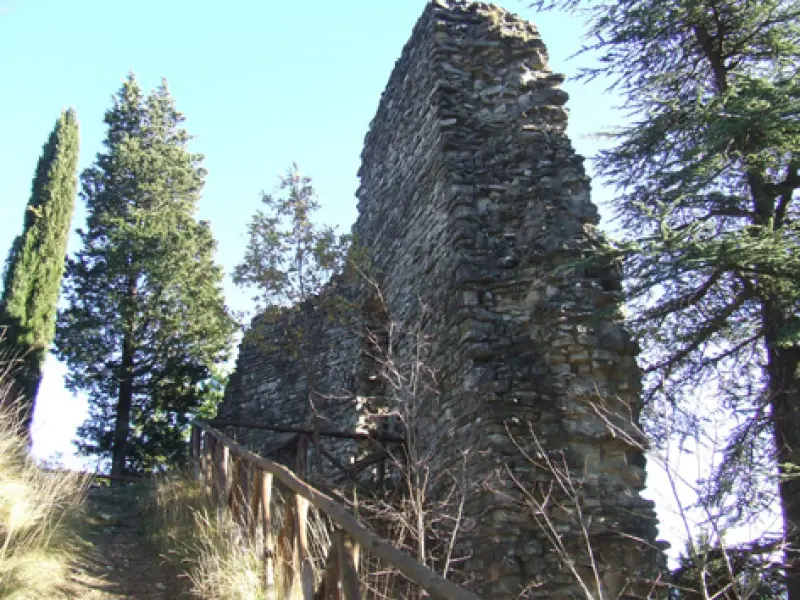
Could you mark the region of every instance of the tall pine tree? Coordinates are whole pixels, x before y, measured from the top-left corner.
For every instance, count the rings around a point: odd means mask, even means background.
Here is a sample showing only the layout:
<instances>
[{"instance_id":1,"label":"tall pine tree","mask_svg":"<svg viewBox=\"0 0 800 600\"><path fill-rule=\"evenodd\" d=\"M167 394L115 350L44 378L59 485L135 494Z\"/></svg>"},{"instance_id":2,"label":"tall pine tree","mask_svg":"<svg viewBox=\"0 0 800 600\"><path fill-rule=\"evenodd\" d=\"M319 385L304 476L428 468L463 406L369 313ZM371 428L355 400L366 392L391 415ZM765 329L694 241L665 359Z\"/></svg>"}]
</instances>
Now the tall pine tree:
<instances>
[{"instance_id":1,"label":"tall pine tree","mask_svg":"<svg viewBox=\"0 0 800 600\"><path fill-rule=\"evenodd\" d=\"M643 344L651 398L675 404L705 388L717 389L734 425L721 466L703 501L722 529L771 507L756 474L771 470L771 480L777 484L786 545L785 564L790 600L800 599L800 205L800 0L539 0L539 7L586 8L590 26L589 49L600 53L599 67L584 71L584 77L608 76L623 96L632 124L612 135L614 147L599 156L599 172L621 189L614 204L630 237L617 248L626 261L631 324ZM686 414L689 424L702 426L703 415ZM739 500L726 506L725 497Z\"/></svg>"},{"instance_id":2,"label":"tall pine tree","mask_svg":"<svg viewBox=\"0 0 800 600\"><path fill-rule=\"evenodd\" d=\"M31 196L26 209L22 234L14 240L6 264L3 296L0 302L0 327L5 329L4 343L9 345L13 353L20 357L17 368L13 370L14 386L8 397L19 400L23 425L29 430L36 396L40 384L42 364L55 333L56 307L64 269L68 236L75 203L78 150L78 123L72 109L63 112L43 149L33 180Z\"/></svg>"},{"instance_id":3,"label":"tall pine tree","mask_svg":"<svg viewBox=\"0 0 800 600\"><path fill-rule=\"evenodd\" d=\"M235 326L225 306L221 287L222 271L213 261L215 244L208 224L194 218L205 174L201 166L202 156L188 152L189 134L179 126L183 121L164 83L145 97L132 74L114 98L114 106L104 116L108 128L104 151L98 154L95 164L82 173L82 196L88 208L87 229L78 231L83 245L75 259L69 262L65 289L68 306L60 313L56 341L59 353L69 366L67 385L71 390L84 390L90 398L90 419L81 427L79 447L86 453L112 458L112 473L150 471L185 458L183 437L189 417L201 404L215 365L227 358Z\"/></svg>"}]
</instances>

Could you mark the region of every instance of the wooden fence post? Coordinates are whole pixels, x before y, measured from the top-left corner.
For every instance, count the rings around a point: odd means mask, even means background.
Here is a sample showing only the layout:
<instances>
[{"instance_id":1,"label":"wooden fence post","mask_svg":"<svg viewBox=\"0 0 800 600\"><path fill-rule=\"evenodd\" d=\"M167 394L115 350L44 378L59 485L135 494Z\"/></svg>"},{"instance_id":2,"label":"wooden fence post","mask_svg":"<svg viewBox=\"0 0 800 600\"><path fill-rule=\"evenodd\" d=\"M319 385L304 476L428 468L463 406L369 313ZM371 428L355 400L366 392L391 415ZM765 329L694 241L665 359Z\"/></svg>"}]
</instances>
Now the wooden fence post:
<instances>
[{"instance_id":1,"label":"wooden fence post","mask_svg":"<svg viewBox=\"0 0 800 600\"><path fill-rule=\"evenodd\" d=\"M195 480L199 479L201 475L201 430L193 423L191 427L190 449L190 453L193 471L193 475Z\"/></svg>"},{"instance_id":2,"label":"wooden fence post","mask_svg":"<svg viewBox=\"0 0 800 600\"><path fill-rule=\"evenodd\" d=\"M233 515L235 520L248 531L253 512L252 508L249 502L250 496L249 468L246 462L238 457L235 457L234 463L235 469L233 476L233 482L234 489L232 490L231 501L234 511Z\"/></svg>"},{"instance_id":3,"label":"wooden fence post","mask_svg":"<svg viewBox=\"0 0 800 600\"><path fill-rule=\"evenodd\" d=\"M265 587L268 600L275 600L274 554L275 550L274 543L271 503L273 479L273 475L270 473L259 471L260 479L260 490L261 494L260 503L264 552L264 569Z\"/></svg>"},{"instance_id":4,"label":"wooden fence post","mask_svg":"<svg viewBox=\"0 0 800 600\"><path fill-rule=\"evenodd\" d=\"M258 527L262 512L260 504L261 500L261 487L263 482L261 469L249 464L250 472L250 484L248 504L250 508L250 518L248 522L248 537L255 545L258 541Z\"/></svg>"},{"instance_id":5,"label":"wooden fence post","mask_svg":"<svg viewBox=\"0 0 800 600\"><path fill-rule=\"evenodd\" d=\"M308 500L298 494L294 494L295 509L294 514L296 520L295 531L296 536L294 546L296 559L295 566L295 577L299 577L299 586L302 591L302 596L303 600L313 600L314 592L314 584L313 569L309 553L308 542L308 518L309 504Z\"/></svg>"},{"instance_id":6,"label":"wooden fence post","mask_svg":"<svg viewBox=\"0 0 800 600\"><path fill-rule=\"evenodd\" d=\"M215 493L214 465L215 449L216 441L212 434L208 432L204 432L203 439L203 473L205 481L205 491L210 497L214 497Z\"/></svg>"},{"instance_id":7,"label":"wooden fence post","mask_svg":"<svg viewBox=\"0 0 800 600\"><path fill-rule=\"evenodd\" d=\"M229 479L229 492L226 499L226 506L229 511L234 522L238 523L240 514L239 499L239 464L241 461L237 455L230 456Z\"/></svg>"},{"instance_id":8,"label":"wooden fence post","mask_svg":"<svg viewBox=\"0 0 800 600\"><path fill-rule=\"evenodd\" d=\"M359 548L345 532L337 527L332 533L324 574L316 593L315 600L361 600L357 570L359 557Z\"/></svg>"},{"instance_id":9,"label":"wooden fence post","mask_svg":"<svg viewBox=\"0 0 800 600\"><path fill-rule=\"evenodd\" d=\"M218 507L218 516L221 516L222 511L226 508L228 493L229 471L229 450L228 446L222 443L215 443L215 461L216 489L217 494L216 499Z\"/></svg>"},{"instance_id":10,"label":"wooden fence post","mask_svg":"<svg viewBox=\"0 0 800 600\"><path fill-rule=\"evenodd\" d=\"M337 528L333 537L333 543L336 547L337 565L338 569L337 578L340 583L344 600L360 600L360 596L358 575L359 549L358 545L341 530Z\"/></svg>"}]
</instances>

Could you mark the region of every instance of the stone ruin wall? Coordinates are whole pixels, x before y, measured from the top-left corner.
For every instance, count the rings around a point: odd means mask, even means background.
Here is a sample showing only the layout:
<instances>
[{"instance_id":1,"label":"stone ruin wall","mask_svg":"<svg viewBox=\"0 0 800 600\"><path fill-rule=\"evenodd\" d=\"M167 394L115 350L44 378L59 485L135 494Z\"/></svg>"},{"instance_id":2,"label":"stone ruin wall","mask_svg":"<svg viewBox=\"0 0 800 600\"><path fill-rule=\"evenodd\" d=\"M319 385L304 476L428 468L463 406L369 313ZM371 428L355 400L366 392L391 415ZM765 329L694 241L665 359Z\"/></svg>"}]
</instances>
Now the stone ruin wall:
<instances>
[{"instance_id":1,"label":"stone ruin wall","mask_svg":"<svg viewBox=\"0 0 800 600\"><path fill-rule=\"evenodd\" d=\"M491 4L439 0L427 6L393 71L365 141L358 196L360 214L353 230L375 273L383 299L377 303L373 289L362 281L332 283L325 296L344 296L353 307L331 320L318 302L308 302L293 319L304 327L304 351L315 360L303 362L285 351L287 318L275 323L256 319L242 347L219 417L265 424L310 425L315 412L323 428L346 430L383 426L373 415L391 406L391 395L376 379L363 332L392 322L409 330L421 325L431 346L425 360L437 373L440 393L426 398L415 421L422 451L445 460L444 467L455 471L465 466L467 492L455 554L469 557L458 568L471 587L488 598L584 597L574 579L526 505L526 494L551 489L553 474L525 459L518 445L533 457L537 455L536 440L555 461L566 460L591 522L589 533L607 597L643 597L663 566L652 503L639 497L645 481L643 452L610 431L602 411L634 438L640 405L636 347L619 324L619 274L611 269L585 268L580 261L593 253L598 213L590 198L590 182L565 133L567 94L559 88L564 78L548 69L546 49L533 25ZM587 572L585 542L569 503L548 513L582 574ZM292 435L238 430L236 436L264 454L277 453ZM324 440L327 450L346 464L364 453L356 442ZM399 344L398 360L402 365L410 346ZM314 411L309 400L309 371L312 375Z\"/></svg>"}]
</instances>

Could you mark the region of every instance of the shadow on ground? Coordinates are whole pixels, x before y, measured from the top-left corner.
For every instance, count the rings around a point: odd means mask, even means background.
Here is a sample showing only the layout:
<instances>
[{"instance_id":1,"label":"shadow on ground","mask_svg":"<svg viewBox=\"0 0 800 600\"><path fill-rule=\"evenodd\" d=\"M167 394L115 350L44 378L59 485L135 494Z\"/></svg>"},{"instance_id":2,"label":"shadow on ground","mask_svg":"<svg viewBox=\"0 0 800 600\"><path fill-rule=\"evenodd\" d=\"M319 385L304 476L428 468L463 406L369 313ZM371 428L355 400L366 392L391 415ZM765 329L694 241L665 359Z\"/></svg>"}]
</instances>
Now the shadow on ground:
<instances>
[{"instance_id":1,"label":"shadow on ground","mask_svg":"<svg viewBox=\"0 0 800 600\"><path fill-rule=\"evenodd\" d=\"M121 487L94 487L89 490L79 557L73 567L71 577L73 589L65 590L67 598L91 600L167 600L193 598L188 592L188 582L153 549L142 536L139 509L140 500L147 491L146 487L138 484Z\"/></svg>"}]
</instances>

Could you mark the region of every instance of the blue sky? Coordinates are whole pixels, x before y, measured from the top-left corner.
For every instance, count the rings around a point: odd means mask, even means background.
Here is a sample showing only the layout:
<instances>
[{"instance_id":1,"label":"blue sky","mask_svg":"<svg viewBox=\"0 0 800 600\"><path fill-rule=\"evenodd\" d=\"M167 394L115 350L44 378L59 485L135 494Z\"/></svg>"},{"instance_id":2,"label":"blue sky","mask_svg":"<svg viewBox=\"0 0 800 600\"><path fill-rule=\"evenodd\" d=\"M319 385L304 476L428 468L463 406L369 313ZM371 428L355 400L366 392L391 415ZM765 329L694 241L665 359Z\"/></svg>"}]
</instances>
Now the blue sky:
<instances>
[{"instance_id":1,"label":"blue sky","mask_svg":"<svg viewBox=\"0 0 800 600\"><path fill-rule=\"evenodd\" d=\"M245 225L259 204L259 191L274 189L278 176L294 161L313 178L322 203L321 219L347 229L356 218L355 194L362 141L393 66L425 4L426 0L364 0L291 2L178 0L0 0L0 120L0 255L4 257L13 239L20 231L33 173L43 144L62 108L75 107L81 127L81 170L93 161L104 136L103 115L129 70L135 72L144 89L151 89L165 76L179 109L188 117L185 126L194 137L193 150L205 153L208 173L199 216L210 221L219 246L218 259L229 275L245 250ZM75 428L84 418L84 403L62 390L63 368L51 359L47 365L36 417L36 451L41 457L59 451L69 455ZM613 98L603 94L604 84L581 85L568 80L565 87L571 94L570 134L580 154L591 155L597 147L588 135L614 123ZM571 75L585 59L566 61L580 46L584 28L577 19L553 13L535 15L523 2L508 1L504 6L536 22L550 51L552 69ZM227 302L236 310L249 310L249 295L226 281ZM72 225L82 227L86 215L80 202ZM595 201L610 193L595 183ZM73 235L70 251L78 249Z\"/></svg>"}]
</instances>

